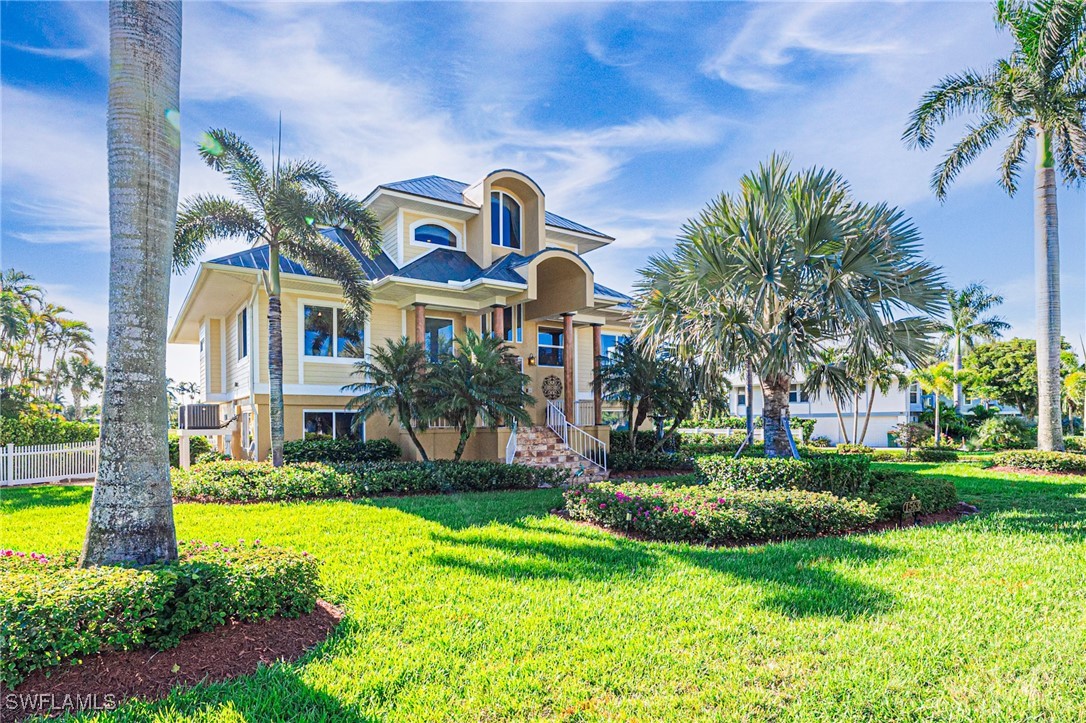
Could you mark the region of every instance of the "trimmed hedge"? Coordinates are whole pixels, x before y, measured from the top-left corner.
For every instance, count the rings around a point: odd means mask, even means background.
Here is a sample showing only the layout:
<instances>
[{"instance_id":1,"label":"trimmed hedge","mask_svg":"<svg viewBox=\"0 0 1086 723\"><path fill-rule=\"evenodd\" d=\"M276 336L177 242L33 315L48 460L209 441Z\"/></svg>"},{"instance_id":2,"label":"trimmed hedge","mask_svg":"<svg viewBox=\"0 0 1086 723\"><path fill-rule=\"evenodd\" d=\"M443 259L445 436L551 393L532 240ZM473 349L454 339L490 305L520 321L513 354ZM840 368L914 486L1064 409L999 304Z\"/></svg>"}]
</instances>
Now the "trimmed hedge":
<instances>
[{"instance_id":1,"label":"trimmed hedge","mask_svg":"<svg viewBox=\"0 0 1086 723\"><path fill-rule=\"evenodd\" d=\"M854 455L858 454L869 455L873 454L874 449L866 445L860 444L838 444L836 447L837 454L844 455Z\"/></svg>"},{"instance_id":2,"label":"trimmed hedge","mask_svg":"<svg viewBox=\"0 0 1086 723\"><path fill-rule=\"evenodd\" d=\"M207 501L278 501L332 498L354 498L380 494L424 493L532 488L545 484L554 485L565 481L567 471L487 461L442 461L428 463L393 461L345 464L332 466L318 463L296 463L277 468L266 462L212 462L173 472L172 479L175 497Z\"/></svg>"},{"instance_id":3,"label":"trimmed hedge","mask_svg":"<svg viewBox=\"0 0 1086 723\"><path fill-rule=\"evenodd\" d=\"M206 437L198 436L190 436L190 464L196 463L197 461L213 451L211 443ZM169 463L172 468L180 468L180 443L178 435L171 433L168 436Z\"/></svg>"},{"instance_id":4,"label":"trimmed hedge","mask_svg":"<svg viewBox=\"0 0 1086 723\"><path fill-rule=\"evenodd\" d=\"M718 417L695 419L687 419L680 423L680 428L723 429L727 429L746 430L746 418L737 416L718 416ZM753 426L756 428L762 428L763 424L763 418L759 415L755 414L753 417Z\"/></svg>"},{"instance_id":5,"label":"trimmed hedge","mask_svg":"<svg viewBox=\"0 0 1086 723\"><path fill-rule=\"evenodd\" d=\"M692 459L688 454L661 452L634 452L621 451L609 453L608 462L609 469L616 472L651 470L681 471L692 470L694 466Z\"/></svg>"},{"instance_id":6,"label":"trimmed hedge","mask_svg":"<svg viewBox=\"0 0 1086 723\"><path fill-rule=\"evenodd\" d=\"M1086 436L1064 436L1064 442L1066 451L1071 452L1086 453Z\"/></svg>"},{"instance_id":7,"label":"trimmed hedge","mask_svg":"<svg viewBox=\"0 0 1086 723\"><path fill-rule=\"evenodd\" d=\"M383 439L363 441L344 438L336 439L327 438L294 440L284 443L284 461L288 463L303 462L319 462L331 464L382 461L399 459L402 453L398 445L393 440Z\"/></svg>"},{"instance_id":8,"label":"trimmed hedge","mask_svg":"<svg viewBox=\"0 0 1086 723\"><path fill-rule=\"evenodd\" d=\"M991 457L993 465L1051 472L1086 474L1086 456L1071 452L1060 452L1033 450L1012 450L997 453Z\"/></svg>"},{"instance_id":9,"label":"trimmed hedge","mask_svg":"<svg viewBox=\"0 0 1086 723\"><path fill-rule=\"evenodd\" d=\"M71 421L58 418L43 416L22 415L17 417L0 417L0 445L12 444L19 446L89 442L97 440L99 436L99 426L95 424Z\"/></svg>"},{"instance_id":10,"label":"trimmed hedge","mask_svg":"<svg viewBox=\"0 0 1086 723\"><path fill-rule=\"evenodd\" d=\"M184 634L212 629L230 620L263 620L279 614L289 618L312 611L317 599L318 564L307 553L240 542L237 546L209 545L196 541L180 544L178 562L142 567L76 567L77 553L67 553L56 557L0 551L0 641L5 653L0 663L0 681L12 687L34 670L58 665L66 659L110 649L125 650L147 645L160 649L176 646Z\"/></svg>"},{"instance_id":11,"label":"trimmed hedge","mask_svg":"<svg viewBox=\"0 0 1086 723\"><path fill-rule=\"evenodd\" d=\"M912 459L923 462L951 462L958 461L959 456L956 450L930 447L921 447L915 449L912 453Z\"/></svg>"},{"instance_id":12,"label":"trimmed hedge","mask_svg":"<svg viewBox=\"0 0 1086 723\"><path fill-rule=\"evenodd\" d=\"M905 471L881 469L875 469L870 472L869 490L861 497L879 508L878 517L882 520L900 519L904 504L915 496L921 503L921 513L926 514L944 511L954 506L958 500L956 489L951 480Z\"/></svg>"},{"instance_id":13,"label":"trimmed hedge","mask_svg":"<svg viewBox=\"0 0 1086 723\"><path fill-rule=\"evenodd\" d=\"M704 486L671 487L655 484L605 482L572 488L565 493L566 508L571 518L593 522L617 530L628 530L656 540L717 544L758 542L789 537L842 533L872 524L876 519L878 508L862 500L842 499L832 494L797 490L763 490L745 489L725 490Z\"/></svg>"},{"instance_id":14,"label":"trimmed hedge","mask_svg":"<svg viewBox=\"0 0 1086 723\"><path fill-rule=\"evenodd\" d=\"M865 455L827 455L810 457L798 460L790 458L760 458L715 456L696 458L695 465L698 476L709 486L727 489L776 489L791 488L812 491L825 491L841 496L856 496L867 491L871 459Z\"/></svg>"}]
</instances>

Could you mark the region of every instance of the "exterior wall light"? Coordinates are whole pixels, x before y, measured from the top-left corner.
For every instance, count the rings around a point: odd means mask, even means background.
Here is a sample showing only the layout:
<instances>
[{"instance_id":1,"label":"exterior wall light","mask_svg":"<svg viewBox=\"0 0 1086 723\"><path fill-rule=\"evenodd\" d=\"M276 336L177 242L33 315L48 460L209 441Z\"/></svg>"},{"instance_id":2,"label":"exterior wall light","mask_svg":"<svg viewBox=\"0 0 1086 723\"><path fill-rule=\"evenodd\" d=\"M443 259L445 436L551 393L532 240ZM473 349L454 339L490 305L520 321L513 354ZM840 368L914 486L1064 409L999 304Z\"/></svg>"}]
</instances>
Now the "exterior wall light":
<instances>
[{"instance_id":1,"label":"exterior wall light","mask_svg":"<svg viewBox=\"0 0 1086 723\"><path fill-rule=\"evenodd\" d=\"M529 354L527 361L529 367L532 367L536 365L536 359L534 354Z\"/></svg>"}]
</instances>

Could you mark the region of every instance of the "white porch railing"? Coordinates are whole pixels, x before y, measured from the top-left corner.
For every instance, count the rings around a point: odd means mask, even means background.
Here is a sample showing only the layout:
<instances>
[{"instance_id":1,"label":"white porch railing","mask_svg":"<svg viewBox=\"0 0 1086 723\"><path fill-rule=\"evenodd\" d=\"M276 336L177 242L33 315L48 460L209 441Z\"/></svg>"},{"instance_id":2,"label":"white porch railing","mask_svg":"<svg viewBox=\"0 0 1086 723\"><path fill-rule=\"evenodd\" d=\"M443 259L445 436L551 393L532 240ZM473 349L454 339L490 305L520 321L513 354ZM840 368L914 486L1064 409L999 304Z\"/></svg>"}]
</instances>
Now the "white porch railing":
<instances>
[{"instance_id":1,"label":"white porch railing","mask_svg":"<svg viewBox=\"0 0 1086 723\"><path fill-rule=\"evenodd\" d=\"M0 486L46 483L80 479L93 479L97 473L99 457L98 441L91 442L25 446L6 445L0 448Z\"/></svg>"},{"instance_id":2,"label":"white porch railing","mask_svg":"<svg viewBox=\"0 0 1086 723\"><path fill-rule=\"evenodd\" d=\"M567 447L580 456L605 471L607 470L607 446L603 441L589 434L579 427L569 422L560 408L552 402L547 403L547 426L562 438Z\"/></svg>"},{"instance_id":3,"label":"white porch railing","mask_svg":"<svg viewBox=\"0 0 1086 723\"><path fill-rule=\"evenodd\" d=\"M731 429L721 428L723 429L697 428L681 428L676 431L680 434L696 434L719 435L725 436L735 434L746 435L746 428ZM755 440L761 440L763 436L763 430L760 428L754 428L753 435Z\"/></svg>"},{"instance_id":4,"label":"white porch railing","mask_svg":"<svg viewBox=\"0 0 1086 723\"><path fill-rule=\"evenodd\" d=\"M595 425L595 412L594 401L590 399L588 400L581 399L574 402L574 409L575 411L573 424L580 427ZM565 415L564 400L559 399L552 403Z\"/></svg>"},{"instance_id":5,"label":"white porch railing","mask_svg":"<svg viewBox=\"0 0 1086 723\"><path fill-rule=\"evenodd\" d=\"M507 464L511 464L515 457L517 450L517 437L518 425L514 420L505 451L505 460Z\"/></svg>"}]
</instances>

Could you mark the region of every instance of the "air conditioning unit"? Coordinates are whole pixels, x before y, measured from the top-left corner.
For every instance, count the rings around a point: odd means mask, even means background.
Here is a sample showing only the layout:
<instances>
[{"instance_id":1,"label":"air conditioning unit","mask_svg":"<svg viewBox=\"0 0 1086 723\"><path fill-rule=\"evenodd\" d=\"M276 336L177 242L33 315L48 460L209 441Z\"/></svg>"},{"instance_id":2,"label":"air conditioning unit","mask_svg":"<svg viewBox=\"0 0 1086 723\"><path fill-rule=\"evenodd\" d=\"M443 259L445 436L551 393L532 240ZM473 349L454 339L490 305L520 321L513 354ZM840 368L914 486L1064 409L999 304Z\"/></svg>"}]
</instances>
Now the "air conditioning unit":
<instances>
[{"instance_id":1,"label":"air conditioning unit","mask_svg":"<svg viewBox=\"0 0 1086 723\"><path fill-rule=\"evenodd\" d=\"M218 429L221 425L219 405L215 404L189 404L180 406L178 420L180 429Z\"/></svg>"}]
</instances>

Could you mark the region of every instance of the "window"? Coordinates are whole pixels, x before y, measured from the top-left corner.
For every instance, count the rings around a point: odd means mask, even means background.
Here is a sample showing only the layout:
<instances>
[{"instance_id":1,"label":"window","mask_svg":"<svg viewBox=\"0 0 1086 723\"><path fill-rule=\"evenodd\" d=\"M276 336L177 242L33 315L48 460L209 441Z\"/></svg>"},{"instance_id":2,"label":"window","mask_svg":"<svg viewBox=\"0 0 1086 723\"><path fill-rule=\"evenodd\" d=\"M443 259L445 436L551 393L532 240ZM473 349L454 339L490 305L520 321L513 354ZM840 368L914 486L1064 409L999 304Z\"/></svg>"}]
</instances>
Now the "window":
<instances>
[{"instance_id":1,"label":"window","mask_svg":"<svg viewBox=\"0 0 1086 723\"><path fill-rule=\"evenodd\" d=\"M737 406L746 406L746 392L745 388L737 390Z\"/></svg>"},{"instance_id":2,"label":"window","mask_svg":"<svg viewBox=\"0 0 1086 723\"><path fill-rule=\"evenodd\" d=\"M453 336L453 320L434 318L426 318L425 323L425 347L431 361L437 361L442 352L451 351Z\"/></svg>"},{"instance_id":3,"label":"window","mask_svg":"<svg viewBox=\"0 0 1086 723\"><path fill-rule=\"evenodd\" d=\"M794 384L790 386L789 399L789 403L809 403L809 394L800 388L799 385Z\"/></svg>"},{"instance_id":4,"label":"window","mask_svg":"<svg viewBox=\"0 0 1086 723\"><path fill-rule=\"evenodd\" d=\"M237 316L237 346L238 354L237 358L239 361L247 357L248 353L248 330L247 309L242 309Z\"/></svg>"},{"instance_id":5,"label":"window","mask_svg":"<svg viewBox=\"0 0 1086 723\"><path fill-rule=\"evenodd\" d=\"M415 228L413 238L414 242L454 248L457 248L457 237L455 233L446 227L436 224L424 224Z\"/></svg>"},{"instance_id":6,"label":"window","mask_svg":"<svg viewBox=\"0 0 1086 723\"><path fill-rule=\"evenodd\" d=\"M523 306L519 304L514 307L507 307L503 308L505 341L510 342L523 343Z\"/></svg>"},{"instance_id":7,"label":"window","mask_svg":"<svg viewBox=\"0 0 1086 723\"><path fill-rule=\"evenodd\" d=\"M614 348L620 340L628 339L628 335L619 335L602 333L601 336L601 356L610 357Z\"/></svg>"},{"instance_id":8,"label":"window","mask_svg":"<svg viewBox=\"0 0 1086 723\"><path fill-rule=\"evenodd\" d=\"M491 191L491 222L492 244L509 248L521 249L521 209L519 204L513 197L502 191Z\"/></svg>"},{"instance_id":9,"label":"window","mask_svg":"<svg viewBox=\"0 0 1086 723\"><path fill-rule=\"evenodd\" d=\"M304 324L304 355L308 357L363 358L365 353L364 342L364 329L350 322L344 308L305 305L303 310Z\"/></svg>"},{"instance_id":10,"label":"window","mask_svg":"<svg viewBox=\"0 0 1086 723\"><path fill-rule=\"evenodd\" d=\"M909 400L910 404L919 404L919 389L918 385L914 384L909 387Z\"/></svg>"},{"instance_id":11,"label":"window","mask_svg":"<svg viewBox=\"0 0 1086 723\"><path fill-rule=\"evenodd\" d=\"M543 366L559 367L564 366L563 331L559 329L551 329L539 327L538 332L538 365Z\"/></svg>"},{"instance_id":12,"label":"window","mask_svg":"<svg viewBox=\"0 0 1086 723\"><path fill-rule=\"evenodd\" d=\"M304 435L306 439L317 437L363 439L364 435L361 423L358 430L351 430L357 414L356 412L334 411L306 411L303 415Z\"/></svg>"}]
</instances>

